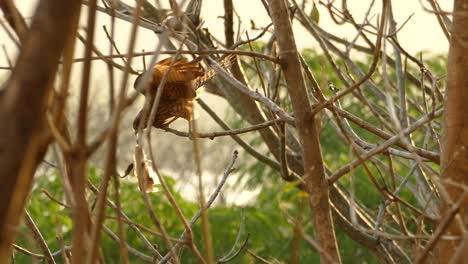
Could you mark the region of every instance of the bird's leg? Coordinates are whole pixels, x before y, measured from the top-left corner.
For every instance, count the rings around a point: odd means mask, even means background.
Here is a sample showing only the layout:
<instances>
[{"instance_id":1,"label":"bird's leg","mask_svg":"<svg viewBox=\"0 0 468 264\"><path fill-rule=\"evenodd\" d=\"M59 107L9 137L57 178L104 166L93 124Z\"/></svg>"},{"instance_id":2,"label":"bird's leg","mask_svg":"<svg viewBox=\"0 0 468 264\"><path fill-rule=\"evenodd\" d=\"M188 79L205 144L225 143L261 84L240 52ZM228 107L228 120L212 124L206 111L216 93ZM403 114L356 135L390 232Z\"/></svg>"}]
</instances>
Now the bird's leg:
<instances>
[{"instance_id":1,"label":"bird's leg","mask_svg":"<svg viewBox=\"0 0 468 264\"><path fill-rule=\"evenodd\" d=\"M188 138L191 140L193 140L192 131L192 127L193 117L192 117L188 119Z\"/></svg>"}]
</instances>

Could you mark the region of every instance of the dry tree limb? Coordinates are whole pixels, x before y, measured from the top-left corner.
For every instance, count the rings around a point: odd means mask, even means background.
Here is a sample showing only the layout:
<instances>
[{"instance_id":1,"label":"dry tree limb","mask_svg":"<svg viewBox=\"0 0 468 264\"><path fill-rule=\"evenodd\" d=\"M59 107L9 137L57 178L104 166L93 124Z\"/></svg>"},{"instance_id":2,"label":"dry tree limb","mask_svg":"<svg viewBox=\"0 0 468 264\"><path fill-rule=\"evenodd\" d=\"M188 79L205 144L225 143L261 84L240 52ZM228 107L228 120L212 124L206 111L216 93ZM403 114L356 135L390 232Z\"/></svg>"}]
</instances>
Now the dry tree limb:
<instances>
[{"instance_id":1,"label":"dry tree limb","mask_svg":"<svg viewBox=\"0 0 468 264\"><path fill-rule=\"evenodd\" d=\"M461 14L468 12L468 1L464 0L455 0L453 10L454 11L448 58L446 99L444 103L445 109L443 128L445 130L441 143L441 178L443 181L439 188L440 194L447 193L446 197L441 194L440 213L442 218L438 224L437 229L445 228L443 219L452 214L453 201L457 201L465 197L460 204L460 214L457 215L454 220L447 223L446 232L453 235L460 236L462 240L468 229L468 200L465 190L461 190L459 186L468 187L468 81L468 62L467 46L468 36L468 20L466 16ZM448 261L456 252L457 247L461 245L462 241L453 241L441 240L438 244L438 258L440 262ZM457 185L449 185L444 182L451 181L457 183ZM456 263L462 263L462 260ZM467 245L465 241L465 249Z\"/></svg>"},{"instance_id":2,"label":"dry tree limb","mask_svg":"<svg viewBox=\"0 0 468 264\"><path fill-rule=\"evenodd\" d=\"M206 209L210 208L213 203L221 191L228 177L234 170L233 166L234 166L236 159L237 161L238 153L236 149L233 153L232 158L225 171L222 178L213 192L207 201L205 205ZM168 253L161 259L159 263L161 264L165 263L169 260L171 256L171 252L175 252L180 247L180 243L176 243L171 249L169 253ZM189 224L190 228L195 224L202 214L203 209L199 209L199 210L191 220ZM180 235L179 242L187 239L189 229L185 229L181 236Z\"/></svg>"},{"instance_id":3,"label":"dry tree limb","mask_svg":"<svg viewBox=\"0 0 468 264\"><path fill-rule=\"evenodd\" d=\"M6 19L17 35L21 42L25 41L28 33L28 29L25 21L21 14L15 5L14 1L12 0L2 0L4 1L0 1L0 7L2 10Z\"/></svg>"},{"instance_id":4,"label":"dry tree limb","mask_svg":"<svg viewBox=\"0 0 468 264\"><path fill-rule=\"evenodd\" d=\"M70 170L69 176L72 189L72 194L75 202L72 209L74 227L72 233L72 248L71 263L82 263L86 259L87 251L87 247L86 243L89 238L89 233L91 229L91 223L90 214L87 202L85 190L85 186L87 171L87 165L86 144L88 132L88 107L91 72L92 65L89 59L92 54L92 44L94 40L94 31L96 20L96 10L97 0L91 0L91 5L89 9L87 20L86 41L84 54L85 60L83 64L82 79L79 96L79 101L77 123L77 129L76 140L73 145L67 164Z\"/></svg>"},{"instance_id":5,"label":"dry tree limb","mask_svg":"<svg viewBox=\"0 0 468 264\"><path fill-rule=\"evenodd\" d=\"M138 22L140 18L140 8L143 2L142 0L136 2L136 11L133 15L132 26L129 42L127 64L125 64L124 72L117 105L114 110L111 117L111 125L109 133L109 147L106 158L104 176L100 184L97 205L97 216L95 220L95 223L92 228L90 248L91 251L87 259L87 263L93 263L97 261L101 234L101 229L103 226L106 201L109 182L116 171L117 155L117 144L119 136L118 131L120 120L120 116L125 104L127 81L129 74L132 69L130 64L133 58L132 53L135 45L138 27ZM128 257L127 248L123 244L124 237L119 237L120 245L123 263L128 263ZM92 40L88 39L87 46L88 47L92 48ZM96 6L90 4L90 8L96 8ZM124 235L121 231L119 234Z\"/></svg>"},{"instance_id":6,"label":"dry tree limb","mask_svg":"<svg viewBox=\"0 0 468 264\"><path fill-rule=\"evenodd\" d=\"M21 218L26 198L32 183L32 177L38 164L45 153L47 145L41 132L45 126L45 118L46 100L51 90L55 73L57 69L60 56L64 48L66 39L73 29L73 18L80 9L80 1L45 0L40 2L34 16L29 33L24 42L17 62L6 88L0 99L0 122L4 125L0 137L0 192L2 196L2 202L0 206L0 262L7 262L15 235L17 226Z\"/></svg>"},{"instance_id":7,"label":"dry tree limb","mask_svg":"<svg viewBox=\"0 0 468 264\"><path fill-rule=\"evenodd\" d=\"M34 239L38 242L39 246L43 252L44 256L44 258L48 264L55 264L55 261L47 244L39 229L30 215L27 210L25 212L26 224L32 232Z\"/></svg>"},{"instance_id":8,"label":"dry tree limb","mask_svg":"<svg viewBox=\"0 0 468 264\"><path fill-rule=\"evenodd\" d=\"M231 134L231 138L239 144L245 151L258 160L274 169L278 170L280 168L280 164L266 156L262 154L256 150L243 140L237 134ZM232 131L232 129L209 107L207 103L206 103L200 98L198 98L197 101L202 108L211 116L216 123L220 126L227 131Z\"/></svg>"},{"instance_id":9,"label":"dry tree limb","mask_svg":"<svg viewBox=\"0 0 468 264\"><path fill-rule=\"evenodd\" d=\"M137 132L137 147L142 143L143 135L142 129L144 128L143 123L146 122L145 127L148 127L145 133L149 151L149 155L151 162L151 168L156 174L161 184L164 193L175 210L177 214L177 216L183 224L186 229L189 233L188 240L189 247L197 258L198 262L205 263L193 241L192 231L181 209L178 205L165 180L159 172L156 163L151 136L152 129L151 128L156 116L159 104L162 97L162 91L171 71L175 64L176 60L172 60L162 77L160 82L159 82L156 94L152 99L147 99L143 111L142 117L139 121ZM154 223L164 235L164 242L168 248L172 248L172 244L165 234L164 228L156 217L149 200L148 194L144 191L141 191L147 208ZM176 257L175 252L171 251L170 252L174 262L178 263L179 261ZM185 41L185 37L184 39L178 50L181 50ZM176 54L176 59L180 54ZM142 78L145 78L144 74ZM147 115L149 115L145 121Z\"/></svg>"},{"instance_id":10,"label":"dry tree limb","mask_svg":"<svg viewBox=\"0 0 468 264\"><path fill-rule=\"evenodd\" d=\"M411 133L425 124L429 122L438 116L442 115L443 111L439 110L434 113L435 114L430 113L422 117L414 123L408 127L404 129L398 134L393 136L387 140L383 143L370 150L362 156L362 160L364 161L368 159L377 154L381 153L387 149L391 146L397 143L402 137ZM334 174L329 177L328 182L332 183L336 182L340 177L347 173L353 168L360 164L360 160L354 160L333 173Z\"/></svg>"},{"instance_id":11,"label":"dry tree limb","mask_svg":"<svg viewBox=\"0 0 468 264\"><path fill-rule=\"evenodd\" d=\"M160 253L157 251L145 235L140 230L138 225L132 224L133 223L130 219L124 212L120 211L119 214L119 218L123 220L121 221L129 224L130 228L132 228L140 239L144 244L153 254L158 256L161 257ZM89 181L88 182L88 187L91 191L97 195L99 194L99 190ZM109 206L113 209L117 211L118 209L117 205L107 198L106 201Z\"/></svg>"},{"instance_id":12,"label":"dry tree limb","mask_svg":"<svg viewBox=\"0 0 468 264\"><path fill-rule=\"evenodd\" d=\"M287 85L288 91L294 111L295 124L301 141L303 145L304 175L304 179L306 190L309 195L309 205L312 215L312 220L317 236L318 245L323 249L319 253L322 263L328 263L329 258L334 262L341 262L332 219L330 202L329 197L329 187L326 178L319 139L316 127L316 120L312 113L312 107L306 90L306 86L291 24L289 17L284 14L289 14L285 1L277 1L269 0L271 16L275 29L275 34L279 48L280 58L280 64L283 71Z\"/></svg>"},{"instance_id":13,"label":"dry tree limb","mask_svg":"<svg viewBox=\"0 0 468 264\"><path fill-rule=\"evenodd\" d=\"M279 62L278 58L265 54L257 52L248 51L240 50L230 50L218 49L214 50L206 49L204 50L179 50L181 51L175 50L169 50L159 51L159 54L163 54L172 55L179 54L200 55L229 54L259 58L260 59L273 62L274 64ZM99 56L93 56L89 59L94 60L103 60L107 62L108 59L122 58L128 56L128 54L115 54L105 55L100 52ZM154 52L136 52L132 54L132 57L137 57L149 55L154 55ZM80 62L84 61L84 58L75 58L72 62Z\"/></svg>"},{"instance_id":14,"label":"dry tree limb","mask_svg":"<svg viewBox=\"0 0 468 264\"><path fill-rule=\"evenodd\" d=\"M256 131L277 124L275 123L280 123L284 122L280 119L276 119L274 120L266 121L266 122L254 125L244 128L227 130L218 132L212 132L198 133L197 136L199 138L208 138L212 140L217 137L219 137L237 135L250 132ZM166 128L162 128L164 131L169 132L178 136L190 138L193 138L193 133L179 131L168 127Z\"/></svg>"}]
</instances>

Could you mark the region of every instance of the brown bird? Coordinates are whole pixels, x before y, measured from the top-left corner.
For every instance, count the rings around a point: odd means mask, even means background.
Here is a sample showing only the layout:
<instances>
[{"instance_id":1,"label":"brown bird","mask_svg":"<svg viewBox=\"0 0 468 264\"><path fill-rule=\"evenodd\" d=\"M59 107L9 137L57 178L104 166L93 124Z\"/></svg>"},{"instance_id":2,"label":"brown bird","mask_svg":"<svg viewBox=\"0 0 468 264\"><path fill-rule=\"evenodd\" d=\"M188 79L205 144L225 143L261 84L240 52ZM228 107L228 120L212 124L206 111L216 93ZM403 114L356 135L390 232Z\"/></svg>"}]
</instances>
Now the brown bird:
<instances>
[{"instance_id":1,"label":"brown bird","mask_svg":"<svg viewBox=\"0 0 468 264\"><path fill-rule=\"evenodd\" d=\"M155 118L152 125L156 128L166 128L171 123L177 119L182 118L190 121L193 111L193 102L196 98L200 90L199 88L215 76L215 71L211 69L205 72L201 65L196 61L188 61L187 58L182 58L175 61L167 76L159 102ZM164 75L169 69L174 58L170 57L156 63L154 67L147 85L141 89L137 89L138 85L142 78L143 74L139 75L136 79L133 87L146 96L146 100L154 101L159 85ZM229 67L235 59L235 55L229 55L219 63L225 68ZM143 114L143 108L136 117L133 123L133 128L137 130ZM149 110L142 125L145 129L149 117Z\"/></svg>"}]
</instances>

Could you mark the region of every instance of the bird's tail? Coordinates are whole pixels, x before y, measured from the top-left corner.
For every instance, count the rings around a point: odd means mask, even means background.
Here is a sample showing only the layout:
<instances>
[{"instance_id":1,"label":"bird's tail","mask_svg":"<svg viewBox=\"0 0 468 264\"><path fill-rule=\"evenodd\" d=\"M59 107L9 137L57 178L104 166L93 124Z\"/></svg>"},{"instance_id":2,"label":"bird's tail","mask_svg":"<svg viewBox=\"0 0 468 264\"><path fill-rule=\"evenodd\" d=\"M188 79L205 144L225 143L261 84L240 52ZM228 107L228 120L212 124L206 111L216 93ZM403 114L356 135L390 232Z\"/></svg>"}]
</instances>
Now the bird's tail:
<instances>
[{"instance_id":1,"label":"bird's tail","mask_svg":"<svg viewBox=\"0 0 468 264\"><path fill-rule=\"evenodd\" d=\"M205 73L205 74L197 79L195 86L197 90L201 87L216 76L216 72L214 68L210 67ZM224 69L228 69L231 65L233 65L236 59L236 55L232 54L229 54L218 62L220 66Z\"/></svg>"}]
</instances>

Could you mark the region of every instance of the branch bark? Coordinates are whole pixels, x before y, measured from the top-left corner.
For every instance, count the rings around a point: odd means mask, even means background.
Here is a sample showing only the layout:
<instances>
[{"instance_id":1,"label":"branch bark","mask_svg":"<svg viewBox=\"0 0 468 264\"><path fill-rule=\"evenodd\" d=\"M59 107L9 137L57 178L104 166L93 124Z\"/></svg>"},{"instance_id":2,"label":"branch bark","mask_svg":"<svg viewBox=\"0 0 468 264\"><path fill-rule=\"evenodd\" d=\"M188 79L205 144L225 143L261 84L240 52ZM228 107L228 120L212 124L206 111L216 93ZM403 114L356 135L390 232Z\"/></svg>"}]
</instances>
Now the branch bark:
<instances>
[{"instance_id":1,"label":"branch bark","mask_svg":"<svg viewBox=\"0 0 468 264\"><path fill-rule=\"evenodd\" d=\"M448 197L443 197L440 208L441 215L441 219L450 212L453 205L453 201L457 201L464 191L459 185L463 186L467 186L468 182L468 103L468 76L466 73L468 70L468 32L466 29L468 26L468 19L465 14L468 10L468 0L454 0L453 17L453 26L450 43L447 74L447 89L445 101L444 132L442 140L441 149L442 183L442 191L447 193ZM438 255L440 263L444 263L450 260L462 243L468 224L468 198L465 198L460 205L460 215L453 218L447 229L446 234L460 237L459 239L451 240L439 240ZM463 263L463 258L453 263ZM449 184L454 182L459 184Z\"/></svg>"},{"instance_id":2,"label":"branch bark","mask_svg":"<svg viewBox=\"0 0 468 264\"><path fill-rule=\"evenodd\" d=\"M24 42L27 34L28 30L26 23L24 19L12 0L2 0L4 1L0 1L0 8L2 9L5 18L16 33L21 42Z\"/></svg>"},{"instance_id":3,"label":"branch bark","mask_svg":"<svg viewBox=\"0 0 468 264\"><path fill-rule=\"evenodd\" d=\"M0 262L7 262L18 225L22 216L27 196L31 187L34 173L39 162L43 157L47 148L47 141L44 136L46 106L48 95L51 90L61 53L64 47L66 38L72 27L70 20L75 12L79 11L81 1L44 0L40 2L32 22L31 29L25 39L15 68L5 89L0 98L0 122L2 126L0 133L0 192L2 200L0 204Z\"/></svg>"},{"instance_id":4,"label":"branch bark","mask_svg":"<svg viewBox=\"0 0 468 264\"><path fill-rule=\"evenodd\" d=\"M280 64L284 73L294 112L296 127L298 131L300 140L303 146L304 172L305 170L304 179L306 187L309 194L309 206L311 210L313 223L319 244L322 249L319 253L321 258L321 263L340 262L340 258L331 214L331 209L329 197L329 187L326 180L318 134L316 128L316 120L312 114L312 110L309 98L306 90L306 86L291 24L289 19L287 6L285 0L269 0L271 15L275 30L275 35L279 46Z\"/></svg>"}]
</instances>

